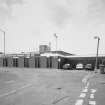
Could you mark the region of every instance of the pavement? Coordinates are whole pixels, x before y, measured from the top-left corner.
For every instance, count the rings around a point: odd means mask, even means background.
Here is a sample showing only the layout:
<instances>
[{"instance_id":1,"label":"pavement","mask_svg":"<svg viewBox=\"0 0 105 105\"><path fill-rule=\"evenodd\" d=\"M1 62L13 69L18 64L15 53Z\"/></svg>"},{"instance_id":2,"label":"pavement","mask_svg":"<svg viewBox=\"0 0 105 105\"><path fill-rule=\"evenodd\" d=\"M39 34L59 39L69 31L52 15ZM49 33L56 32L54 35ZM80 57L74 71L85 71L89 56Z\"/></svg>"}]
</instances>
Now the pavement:
<instances>
[{"instance_id":1,"label":"pavement","mask_svg":"<svg viewBox=\"0 0 105 105\"><path fill-rule=\"evenodd\" d=\"M88 73L84 71L70 71L66 70L66 71L54 69L23 69L25 68L20 69L14 68L1 68L0 71L0 105L74 105L83 86L82 80Z\"/></svg>"},{"instance_id":2,"label":"pavement","mask_svg":"<svg viewBox=\"0 0 105 105\"><path fill-rule=\"evenodd\" d=\"M76 104L74 105L105 105L105 74L100 74L99 72L97 73L92 72L91 71L90 76L87 77L87 83L86 83L84 88L82 90L80 94Z\"/></svg>"},{"instance_id":3,"label":"pavement","mask_svg":"<svg viewBox=\"0 0 105 105\"><path fill-rule=\"evenodd\" d=\"M96 73L92 79L91 78L90 85L90 89L94 89L95 90L94 95L94 99L91 100L95 100L93 101L97 104L95 105L105 105L105 74Z\"/></svg>"},{"instance_id":4,"label":"pavement","mask_svg":"<svg viewBox=\"0 0 105 105\"><path fill-rule=\"evenodd\" d=\"M103 74L91 72L80 70L81 71L75 70L70 70L72 71L64 70L66 71L54 69L38 69L12 68L0 68L0 105L105 105L105 74Z\"/></svg>"}]
</instances>

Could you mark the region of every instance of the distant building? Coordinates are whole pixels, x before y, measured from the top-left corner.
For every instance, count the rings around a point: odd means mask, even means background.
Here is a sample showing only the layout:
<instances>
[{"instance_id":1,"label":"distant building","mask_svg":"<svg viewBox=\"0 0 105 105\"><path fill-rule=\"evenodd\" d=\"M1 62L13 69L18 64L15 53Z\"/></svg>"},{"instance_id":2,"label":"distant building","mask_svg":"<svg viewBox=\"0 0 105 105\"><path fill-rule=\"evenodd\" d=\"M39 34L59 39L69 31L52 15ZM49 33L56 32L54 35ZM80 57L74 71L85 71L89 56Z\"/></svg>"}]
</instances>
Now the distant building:
<instances>
[{"instance_id":1,"label":"distant building","mask_svg":"<svg viewBox=\"0 0 105 105\"><path fill-rule=\"evenodd\" d=\"M48 52L52 49L47 45L40 45L39 48L39 52L42 53Z\"/></svg>"}]
</instances>

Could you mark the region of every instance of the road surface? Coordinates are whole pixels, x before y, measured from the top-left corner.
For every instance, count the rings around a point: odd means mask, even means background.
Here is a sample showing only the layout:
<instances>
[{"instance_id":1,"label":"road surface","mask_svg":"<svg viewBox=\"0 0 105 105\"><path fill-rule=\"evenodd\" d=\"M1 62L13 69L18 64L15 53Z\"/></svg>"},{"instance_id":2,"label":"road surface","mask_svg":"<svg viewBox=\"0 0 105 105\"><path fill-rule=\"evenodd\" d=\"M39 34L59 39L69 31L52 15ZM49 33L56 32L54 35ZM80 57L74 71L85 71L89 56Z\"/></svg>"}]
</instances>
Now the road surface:
<instances>
[{"instance_id":1,"label":"road surface","mask_svg":"<svg viewBox=\"0 0 105 105\"><path fill-rule=\"evenodd\" d=\"M79 102L82 101L79 99L80 95L82 92L86 87L87 85L87 88L89 84L87 83L89 82L85 81L88 76L90 76L91 73L84 71L80 70L82 71L73 70L75 71L66 71L51 69L28 69L10 68L0 68L0 105L82 105L83 102ZM83 95L80 96L83 97ZM86 83L84 82L88 82Z\"/></svg>"}]
</instances>

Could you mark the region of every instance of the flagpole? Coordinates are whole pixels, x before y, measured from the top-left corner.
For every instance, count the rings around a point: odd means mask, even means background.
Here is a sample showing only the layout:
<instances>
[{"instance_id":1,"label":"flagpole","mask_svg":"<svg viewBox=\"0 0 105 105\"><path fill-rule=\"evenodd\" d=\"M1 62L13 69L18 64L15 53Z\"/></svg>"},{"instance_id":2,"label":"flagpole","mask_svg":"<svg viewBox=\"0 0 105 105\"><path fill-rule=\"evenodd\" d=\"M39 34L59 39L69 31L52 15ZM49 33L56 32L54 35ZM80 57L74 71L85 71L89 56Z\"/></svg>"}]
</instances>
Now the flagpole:
<instances>
[{"instance_id":1,"label":"flagpole","mask_svg":"<svg viewBox=\"0 0 105 105\"><path fill-rule=\"evenodd\" d=\"M57 49L58 43L57 39L58 37L55 32L54 36L56 41L56 52L57 54Z\"/></svg>"}]
</instances>

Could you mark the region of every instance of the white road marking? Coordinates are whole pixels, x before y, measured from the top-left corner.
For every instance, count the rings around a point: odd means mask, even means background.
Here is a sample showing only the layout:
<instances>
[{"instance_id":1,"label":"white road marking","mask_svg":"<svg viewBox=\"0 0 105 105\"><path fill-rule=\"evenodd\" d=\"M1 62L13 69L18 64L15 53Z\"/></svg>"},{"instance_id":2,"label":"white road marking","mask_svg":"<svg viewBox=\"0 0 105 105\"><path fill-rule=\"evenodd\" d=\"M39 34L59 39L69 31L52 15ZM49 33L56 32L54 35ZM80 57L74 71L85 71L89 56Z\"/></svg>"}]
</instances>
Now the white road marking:
<instances>
[{"instance_id":1,"label":"white road marking","mask_svg":"<svg viewBox=\"0 0 105 105\"><path fill-rule=\"evenodd\" d=\"M19 90L21 90L28 87L32 86L32 84L29 84L25 85L19 88L6 93L0 95L0 98L3 97L10 95L17 92Z\"/></svg>"},{"instance_id":2,"label":"white road marking","mask_svg":"<svg viewBox=\"0 0 105 105\"><path fill-rule=\"evenodd\" d=\"M96 89L91 89L91 92L94 93L96 92Z\"/></svg>"},{"instance_id":3,"label":"white road marking","mask_svg":"<svg viewBox=\"0 0 105 105\"><path fill-rule=\"evenodd\" d=\"M19 88L18 90L19 90L32 86L32 84L28 84L26 85L25 85Z\"/></svg>"},{"instance_id":4,"label":"white road marking","mask_svg":"<svg viewBox=\"0 0 105 105\"><path fill-rule=\"evenodd\" d=\"M96 101L89 101L89 105L96 105Z\"/></svg>"},{"instance_id":5,"label":"white road marking","mask_svg":"<svg viewBox=\"0 0 105 105\"><path fill-rule=\"evenodd\" d=\"M90 94L90 99L94 99L94 94Z\"/></svg>"},{"instance_id":6,"label":"white road marking","mask_svg":"<svg viewBox=\"0 0 105 105\"><path fill-rule=\"evenodd\" d=\"M16 90L12 90L12 91L5 93L1 95L0 94L0 98L6 96L7 96L16 92Z\"/></svg>"},{"instance_id":7,"label":"white road marking","mask_svg":"<svg viewBox=\"0 0 105 105\"><path fill-rule=\"evenodd\" d=\"M7 84L16 82L13 80L9 80L11 81L5 81L6 85Z\"/></svg>"},{"instance_id":8,"label":"white road marking","mask_svg":"<svg viewBox=\"0 0 105 105\"><path fill-rule=\"evenodd\" d=\"M87 81L87 79L85 78L81 80L83 81L81 82L86 83Z\"/></svg>"},{"instance_id":9,"label":"white road marking","mask_svg":"<svg viewBox=\"0 0 105 105\"><path fill-rule=\"evenodd\" d=\"M83 101L84 100L81 99L77 100L78 101L74 104L77 105L83 105Z\"/></svg>"},{"instance_id":10,"label":"white road marking","mask_svg":"<svg viewBox=\"0 0 105 105\"><path fill-rule=\"evenodd\" d=\"M88 89L86 88L81 92L88 92Z\"/></svg>"},{"instance_id":11,"label":"white road marking","mask_svg":"<svg viewBox=\"0 0 105 105\"><path fill-rule=\"evenodd\" d=\"M86 93L81 93L79 97L82 98L84 98L86 95Z\"/></svg>"},{"instance_id":12,"label":"white road marking","mask_svg":"<svg viewBox=\"0 0 105 105\"><path fill-rule=\"evenodd\" d=\"M89 83L90 82L86 83L85 89L87 89L89 87Z\"/></svg>"},{"instance_id":13,"label":"white road marking","mask_svg":"<svg viewBox=\"0 0 105 105\"><path fill-rule=\"evenodd\" d=\"M83 83L85 87L85 89L88 88L89 84L89 74L85 76L82 80Z\"/></svg>"},{"instance_id":14,"label":"white road marking","mask_svg":"<svg viewBox=\"0 0 105 105\"><path fill-rule=\"evenodd\" d=\"M90 85L88 81L87 86L88 87Z\"/></svg>"},{"instance_id":15,"label":"white road marking","mask_svg":"<svg viewBox=\"0 0 105 105\"><path fill-rule=\"evenodd\" d=\"M85 86L85 90L86 89L89 87Z\"/></svg>"}]
</instances>

